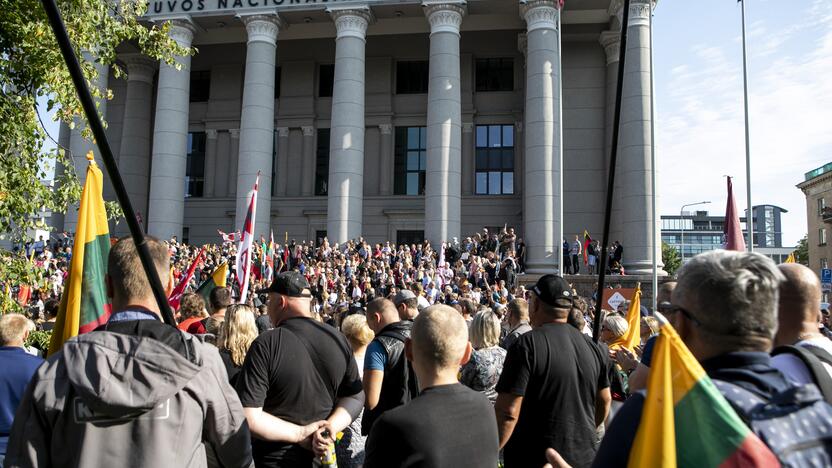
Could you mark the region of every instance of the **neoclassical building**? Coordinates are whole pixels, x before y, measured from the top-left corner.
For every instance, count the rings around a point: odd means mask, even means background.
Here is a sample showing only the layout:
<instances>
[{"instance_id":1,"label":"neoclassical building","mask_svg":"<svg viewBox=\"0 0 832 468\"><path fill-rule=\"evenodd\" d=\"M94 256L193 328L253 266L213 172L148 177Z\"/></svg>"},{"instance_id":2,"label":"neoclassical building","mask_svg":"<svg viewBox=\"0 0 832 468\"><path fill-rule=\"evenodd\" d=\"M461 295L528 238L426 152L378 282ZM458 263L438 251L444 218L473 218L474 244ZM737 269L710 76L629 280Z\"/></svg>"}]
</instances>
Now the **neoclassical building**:
<instances>
[{"instance_id":1,"label":"neoclassical building","mask_svg":"<svg viewBox=\"0 0 832 468\"><path fill-rule=\"evenodd\" d=\"M195 56L180 58L181 69L151 61L124 45L119 58L128 71L127 79L116 79L103 68L99 85L113 89L113 100L101 104L109 125L107 131L133 204L149 233L162 238L175 236L193 243L218 242L217 230L238 230L245 215L248 193L260 172L256 234L310 240L327 236L336 243L362 235L371 242L429 240L434 244L490 227L514 226L527 245L530 271L551 271L557 262L562 208L564 237L571 240L586 229L597 238L602 230L622 17L622 0L570 0L560 12L557 0L150 0L147 21L171 23L170 36L181 44L197 48ZM650 272L654 243L651 239L651 158L650 15L656 0L632 0L622 105L621 131L612 237L623 242L628 273ZM90 144L64 126L60 144L71 149L80 170ZM67 231L74 231L74 213L61 221ZM113 231L126 234L124 222Z\"/></svg>"}]
</instances>

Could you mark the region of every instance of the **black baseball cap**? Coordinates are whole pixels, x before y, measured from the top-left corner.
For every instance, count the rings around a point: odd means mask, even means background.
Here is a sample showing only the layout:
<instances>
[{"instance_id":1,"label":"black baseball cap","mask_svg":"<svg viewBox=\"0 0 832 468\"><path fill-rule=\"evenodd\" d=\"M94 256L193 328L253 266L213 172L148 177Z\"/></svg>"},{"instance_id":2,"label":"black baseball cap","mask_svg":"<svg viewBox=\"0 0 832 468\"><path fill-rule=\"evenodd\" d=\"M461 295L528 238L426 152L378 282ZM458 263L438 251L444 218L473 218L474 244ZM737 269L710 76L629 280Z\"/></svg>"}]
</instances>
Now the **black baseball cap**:
<instances>
[{"instance_id":1,"label":"black baseball cap","mask_svg":"<svg viewBox=\"0 0 832 468\"><path fill-rule=\"evenodd\" d=\"M299 273L294 271L288 271L277 275L271 285L267 288L261 289L256 291L257 294L274 292L285 296L294 297L312 297L310 293L303 291L311 289L309 284L305 277Z\"/></svg>"},{"instance_id":2,"label":"black baseball cap","mask_svg":"<svg viewBox=\"0 0 832 468\"><path fill-rule=\"evenodd\" d=\"M530 290L543 302L553 307L571 307L574 302L574 297L571 286L563 277L552 274L548 274L539 278L537 282Z\"/></svg>"}]
</instances>

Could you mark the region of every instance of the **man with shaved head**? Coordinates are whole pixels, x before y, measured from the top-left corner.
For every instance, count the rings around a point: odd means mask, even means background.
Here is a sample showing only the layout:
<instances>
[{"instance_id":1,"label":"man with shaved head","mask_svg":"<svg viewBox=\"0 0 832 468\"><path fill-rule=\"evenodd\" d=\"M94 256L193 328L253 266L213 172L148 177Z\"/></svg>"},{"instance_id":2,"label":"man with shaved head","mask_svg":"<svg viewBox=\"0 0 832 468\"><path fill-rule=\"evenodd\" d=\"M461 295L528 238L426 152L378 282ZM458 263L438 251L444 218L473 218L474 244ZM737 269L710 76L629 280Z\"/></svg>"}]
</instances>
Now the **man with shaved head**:
<instances>
[{"instance_id":1,"label":"man with shaved head","mask_svg":"<svg viewBox=\"0 0 832 468\"><path fill-rule=\"evenodd\" d=\"M472 350L468 337L468 328L462 316L453 308L443 305L435 305L423 310L415 320L410 338L406 340L405 352L419 379L420 395L406 405L390 410L380 417L373 426L367 442L365 468L396 466L445 467L493 467L498 465L498 441L497 428L491 404L485 396L460 384L457 378L459 368L469 360Z\"/></svg>"},{"instance_id":2,"label":"man with shaved head","mask_svg":"<svg viewBox=\"0 0 832 468\"><path fill-rule=\"evenodd\" d=\"M772 365L781 371L794 383L816 383L828 401L832 401L832 342L820 333L819 328L821 317L820 307L821 299L821 287L818 278L813 271L803 265L792 263L778 266L786 279L781 285L778 312L778 330L774 340L775 349L773 353Z\"/></svg>"}]
</instances>

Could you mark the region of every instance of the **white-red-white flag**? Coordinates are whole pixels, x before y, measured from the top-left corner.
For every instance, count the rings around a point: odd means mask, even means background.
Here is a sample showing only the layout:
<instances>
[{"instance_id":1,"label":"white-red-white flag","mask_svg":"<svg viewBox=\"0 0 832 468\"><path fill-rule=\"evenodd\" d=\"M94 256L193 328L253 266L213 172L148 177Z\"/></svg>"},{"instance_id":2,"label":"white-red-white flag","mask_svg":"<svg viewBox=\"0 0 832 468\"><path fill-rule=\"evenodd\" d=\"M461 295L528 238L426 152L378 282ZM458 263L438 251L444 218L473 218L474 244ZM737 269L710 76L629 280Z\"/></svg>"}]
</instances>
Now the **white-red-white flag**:
<instances>
[{"instance_id":1,"label":"white-red-white flag","mask_svg":"<svg viewBox=\"0 0 832 468\"><path fill-rule=\"evenodd\" d=\"M240 295L239 302L244 303L247 296L249 281L251 273L251 258L256 210L256 206L259 183L260 172L258 171L257 177L252 191L250 193L248 209L243 227L237 252L236 263L237 280L240 287Z\"/></svg>"}]
</instances>

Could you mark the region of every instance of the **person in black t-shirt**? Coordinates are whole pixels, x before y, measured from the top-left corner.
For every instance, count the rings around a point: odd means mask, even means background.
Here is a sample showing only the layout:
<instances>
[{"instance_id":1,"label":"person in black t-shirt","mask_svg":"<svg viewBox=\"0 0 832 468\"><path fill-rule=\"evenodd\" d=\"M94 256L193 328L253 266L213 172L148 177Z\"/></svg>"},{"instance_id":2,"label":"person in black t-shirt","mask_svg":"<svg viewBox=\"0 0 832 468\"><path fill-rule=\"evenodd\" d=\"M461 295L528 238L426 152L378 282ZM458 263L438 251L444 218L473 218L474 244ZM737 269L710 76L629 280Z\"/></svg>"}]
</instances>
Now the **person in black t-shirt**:
<instances>
[{"instance_id":1,"label":"person in black t-shirt","mask_svg":"<svg viewBox=\"0 0 832 468\"><path fill-rule=\"evenodd\" d=\"M309 467L314 455L320 455L337 433L347 427L360 412L364 401L360 377L347 340L338 330L311 319L309 283L297 272L284 272L277 276L271 286L264 291L269 293L269 314L277 327L262 334L252 344L237 379L236 386L253 437L252 448L256 467Z\"/></svg>"},{"instance_id":2,"label":"person in black t-shirt","mask_svg":"<svg viewBox=\"0 0 832 468\"><path fill-rule=\"evenodd\" d=\"M531 288L530 317L533 330L521 336L509 347L502 374L496 388L498 394L495 409L506 468L543 466L547 448L554 448L571 466L589 466L597 449L595 430L606 418L611 402L606 355L588 338L566 322L573 303L573 296L570 285L561 277L554 275L545 275Z\"/></svg>"},{"instance_id":3,"label":"person in black t-shirt","mask_svg":"<svg viewBox=\"0 0 832 468\"><path fill-rule=\"evenodd\" d=\"M412 364L419 381L421 394L405 405L386 411L373 425L366 446L365 468L384 467L498 467L498 442L496 422L491 412L491 404L485 396L460 384L457 379L459 367L467 362L471 354L467 325L458 312L446 305L434 305L421 312L414 322L410 338L406 341L405 354Z\"/></svg>"}]
</instances>

